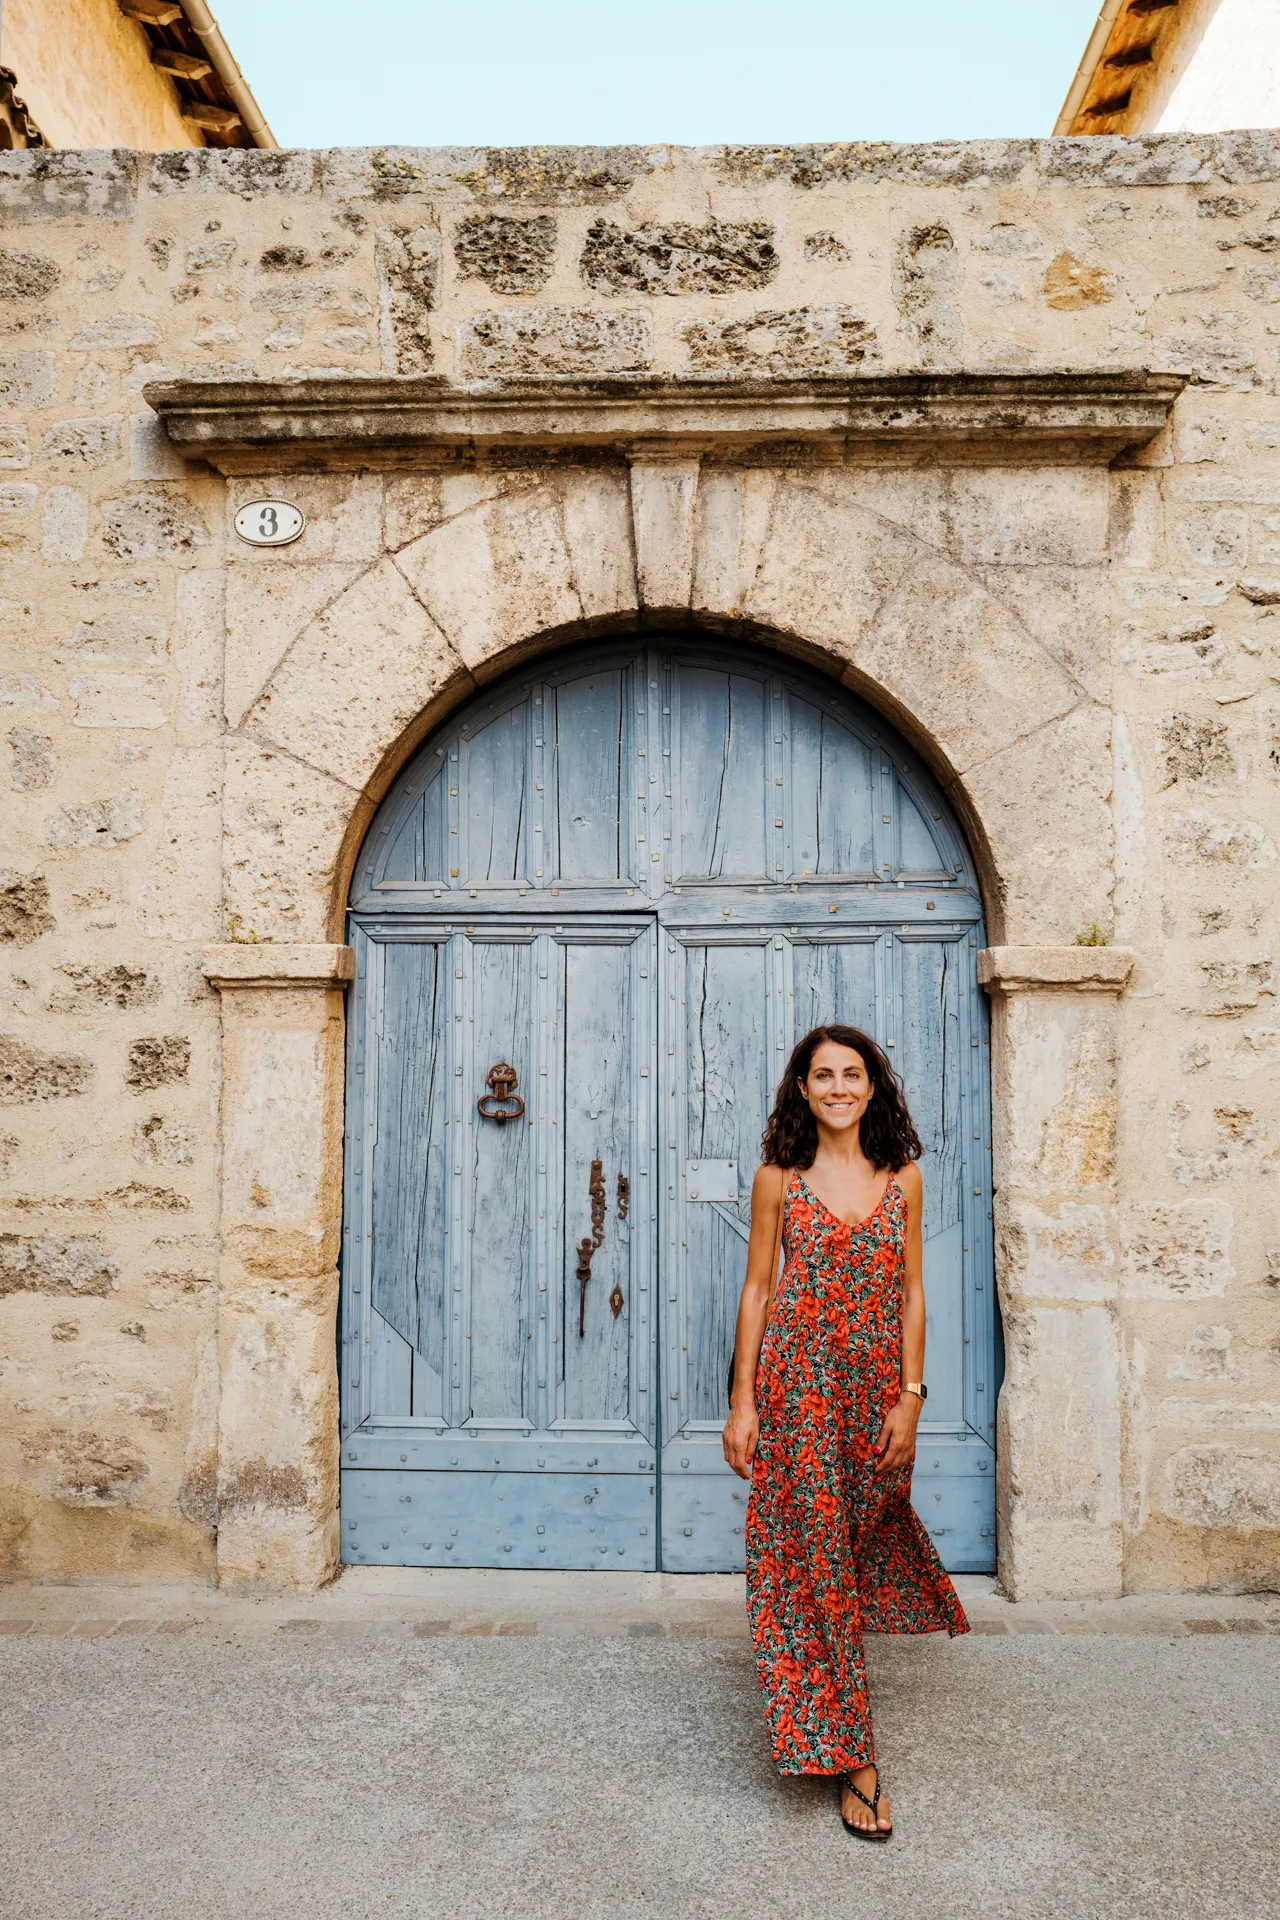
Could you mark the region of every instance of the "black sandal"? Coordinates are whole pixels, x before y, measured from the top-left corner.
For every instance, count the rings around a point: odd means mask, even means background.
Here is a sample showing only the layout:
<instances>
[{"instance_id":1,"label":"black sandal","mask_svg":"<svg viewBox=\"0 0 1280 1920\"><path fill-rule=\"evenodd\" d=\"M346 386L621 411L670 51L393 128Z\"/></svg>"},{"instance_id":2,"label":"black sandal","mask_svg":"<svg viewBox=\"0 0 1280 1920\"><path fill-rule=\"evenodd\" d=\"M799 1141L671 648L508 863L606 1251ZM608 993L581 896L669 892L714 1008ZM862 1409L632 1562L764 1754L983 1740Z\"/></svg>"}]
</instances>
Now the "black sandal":
<instances>
[{"instance_id":1,"label":"black sandal","mask_svg":"<svg viewBox=\"0 0 1280 1920\"><path fill-rule=\"evenodd\" d=\"M877 1843L887 1842L893 1835L893 1827L882 1830L877 1827L869 1828L862 1827L844 1817L842 1812L842 1822L847 1832L855 1837ZM851 1776L847 1774L843 1777L843 1782L872 1813L877 1817L881 1794L881 1789L878 1768L875 1768L876 1784L873 1797L868 1799L854 1783Z\"/></svg>"}]
</instances>

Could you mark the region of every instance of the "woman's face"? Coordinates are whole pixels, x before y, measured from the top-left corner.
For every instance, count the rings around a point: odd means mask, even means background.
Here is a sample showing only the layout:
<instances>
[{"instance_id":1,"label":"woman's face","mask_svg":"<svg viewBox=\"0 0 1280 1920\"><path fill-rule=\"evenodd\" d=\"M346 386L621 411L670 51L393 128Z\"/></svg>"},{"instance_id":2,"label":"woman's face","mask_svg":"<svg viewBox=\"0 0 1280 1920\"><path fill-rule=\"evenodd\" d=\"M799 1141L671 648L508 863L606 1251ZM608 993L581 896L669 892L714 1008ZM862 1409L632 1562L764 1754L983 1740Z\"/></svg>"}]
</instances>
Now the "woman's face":
<instances>
[{"instance_id":1,"label":"woman's face","mask_svg":"<svg viewBox=\"0 0 1280 1920\"><path fill-rule=\"evenodd\" d=\"M875 1090L861 1054L830 1040L819 1043L811 1058L808 1077L799 1082L801 1094L807 1101L818 1122L837 1132L857 1126L867 1108Z\"/></svg>"}]
</instances>

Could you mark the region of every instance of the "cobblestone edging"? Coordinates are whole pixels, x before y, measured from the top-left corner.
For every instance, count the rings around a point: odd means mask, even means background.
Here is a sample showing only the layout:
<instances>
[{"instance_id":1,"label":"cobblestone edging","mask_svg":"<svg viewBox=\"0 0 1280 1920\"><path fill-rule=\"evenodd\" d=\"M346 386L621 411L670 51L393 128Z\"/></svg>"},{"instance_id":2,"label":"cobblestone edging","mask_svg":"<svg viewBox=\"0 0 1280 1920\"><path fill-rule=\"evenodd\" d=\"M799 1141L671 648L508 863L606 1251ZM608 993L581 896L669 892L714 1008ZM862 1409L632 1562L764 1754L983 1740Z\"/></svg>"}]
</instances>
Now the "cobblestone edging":
<instances>
[{"instance_id":1,"label":"cobblestone edging","mask_svg":"<svg viewBox=\"0 0 1280 1920\"><path fill-rule=\"evenodd\" d=\"M748 1632L740 1582L729 1575L680 1580L669 1576L535 1575L361 1569L312 1598L232 1595L201 1587L62 1587L18 1585L0 1588L0 1637L51 1636L89 1638L191 1635L198 1637L327 1635L404 1638L475 1637L746 1639ZM1214 1634L1280 1634L1280 1593L1241 1595L1136 1595L1116 1601L1008 1603L985 1578L957 1580L974 1634L991 1636L1100 1634L1175 1637Z\"/></svg>"}]
</instances>

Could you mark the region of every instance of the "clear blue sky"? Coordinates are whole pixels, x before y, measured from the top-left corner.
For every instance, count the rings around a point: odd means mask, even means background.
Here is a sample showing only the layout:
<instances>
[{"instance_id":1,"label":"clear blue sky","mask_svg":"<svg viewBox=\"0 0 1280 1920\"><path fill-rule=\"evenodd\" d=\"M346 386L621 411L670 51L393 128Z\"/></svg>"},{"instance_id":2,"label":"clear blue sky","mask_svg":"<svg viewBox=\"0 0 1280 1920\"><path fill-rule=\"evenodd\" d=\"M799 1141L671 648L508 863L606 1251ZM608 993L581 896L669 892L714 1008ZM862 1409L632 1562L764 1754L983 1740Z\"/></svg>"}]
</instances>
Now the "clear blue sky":
<instances>
[{"instance_id":1,"label":"clear blue sky","mask_svg":"<svg viewBox=\"0 0 1280 1920\"><path fill-rule=\"evenodd\" d=\"M1097 14L1099 0L646 0L450 0L212 0L224 32L279 140L283 145L716 143L1043 135L1050 132Z\"/></svg>"}]
</instances>

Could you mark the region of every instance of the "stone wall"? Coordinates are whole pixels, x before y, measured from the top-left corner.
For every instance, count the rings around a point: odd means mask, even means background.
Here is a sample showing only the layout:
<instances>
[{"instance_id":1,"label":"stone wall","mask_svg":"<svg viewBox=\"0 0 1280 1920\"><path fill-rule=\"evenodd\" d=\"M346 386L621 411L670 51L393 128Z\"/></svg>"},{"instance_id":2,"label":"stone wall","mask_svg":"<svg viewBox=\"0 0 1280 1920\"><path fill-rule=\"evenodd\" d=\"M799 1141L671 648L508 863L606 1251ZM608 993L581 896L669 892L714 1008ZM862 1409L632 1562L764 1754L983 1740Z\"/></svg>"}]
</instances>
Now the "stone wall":
<instances>
[{"instance_id":1,"label":"stone wall","mask_svg":"<svg viewBox=\"0 0 1280 1920\"><path fill-rule=\"evenodd\" d=\"M1280 1529L1280 1030L1275 997L1280 761L1280 139L1258 133L1195 139L707 150L55 153L0 154L0 695L6 830L0 878L0 1551L11 1574L214 1577L220 1520L235 1577L306 1579L332 1560L331 1376L333 1133L278 1145L288 1072L319 1115L333 1116L334 964L317 965L314 1012L297 1019L274 988L226 1018L227 1192L221 1191L224 1009L200 966L206 946L339 941L343 866L408 740L537 637L677 607L776 634L880 699L946 777L987 868L989 932L1007 954L1090 932L1137 955L1126 990L1064 975L1054 1001L1021 1001L1017 959L997 966L997 1229L1012 1383L1002 1413L1004 1527L1053 1531L1057 1590L1105 1588L1097 1541L1131 1587L1274 1584ZM1095 367L1169 369L1189 379L1166 433L1109 473L912 454L804 475L776 451L766 471L608 470L560 456L550 474L508 454L483 464L232 479L178 457L141 393L155 379L426 372L473 385L561 374L750 376ZM256 555L229 535L229 512L270 485L300 502L310 522L296 548ZM268 1150L299 1186L329 1184L309 1226L243 1156ZM269 1520L278 1509L321 1547L272 1560Z\"/></svg>"}]
</instances>

